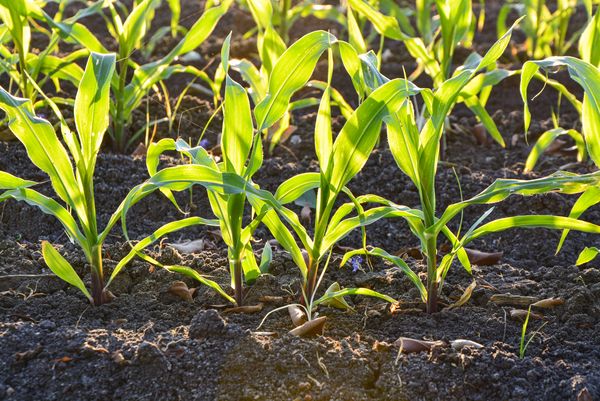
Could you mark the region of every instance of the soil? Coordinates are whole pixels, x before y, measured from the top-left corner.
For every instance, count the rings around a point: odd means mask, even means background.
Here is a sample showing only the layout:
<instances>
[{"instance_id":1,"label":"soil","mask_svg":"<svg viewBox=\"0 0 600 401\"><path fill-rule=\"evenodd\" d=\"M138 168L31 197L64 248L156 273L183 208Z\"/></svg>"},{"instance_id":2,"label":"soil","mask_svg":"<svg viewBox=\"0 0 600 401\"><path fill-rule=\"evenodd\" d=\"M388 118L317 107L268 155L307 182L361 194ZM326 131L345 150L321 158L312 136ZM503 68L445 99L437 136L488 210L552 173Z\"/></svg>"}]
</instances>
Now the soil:
<instances>
[{"instance_id":1,"label":"soil","mask_svg":"<svg viewBox=\"0 0 600 401\"><path fill-rule=\"evenodd\" d=\"M416 289L397 268L375 259L354 273L350 267L338 268L343 249L361 243L358 232L343 240L333 257L321 290L336 281L345 287L367 287L389 295L401 302L395 311L381 301L360 297L349 297L354 313L325 307L318 312L328 318L323 336L305 339L287 333L293 327L285 311L273 313L258 327L268 312L299 299L300 274L289 256L276 245L270 271L248 287L247 304L264 303L264 308L256 314L226 313L223 298L193 281L136 260L126 267L110 288L117 298L102 307L91 307L79 292L52 275L41 258L40 240L51 241L89 284L90 276L82 252L68 241L59 224L51 217L26 204L9 200L0 205L0 399L19 400L362 400L600 400L600 262L574 266L579 250L598 242L594 235L571 233L561 253L554 255L560 233L548 230L511 230L475 241L470 247L485 252L505 252L493 265L474 266L471 276L456 263L451 269L441 297L444 306L454 303L473 280L478 284L466 305L429 315L424 312ZM547 175L562 167L578 173L592 171L587 163L576 163L573 154L544 154L534 173L523 173L524 162L536 137L552 126L549 113L557 98L548 88L532 103L533 119L528 144L523 133L522 106L518 92L518 78L510 78L495 88L487 106L507 144L506 150L492 142L481 144L470 133L477 121L466 109L456 108L451 119L452 126L467 133L448 134L445 161L440 164L437 177L438 210L477 193L498 178L529 179ZM229 274L226 249L217 234L204 226L178 232L149 252L162 263L190 266L228 288ZM308 109L294 114L295 138L268 155L254 180L262 187L273 191L283 180L300 172L318 170L312 139L316 110ZM101 228L131 188L147 178L144 159L104 152L100 155L96 172L96 197ZM356 194L374 193L409 206L418 205L418 194L397 168L384 140L349 187ZM426 266L414 248L419 244L400 220L386 220L368 227L368 243L405 257L410 267L422 276ZM141 239L163 224L183 217L163 196L153 194L135 206L127 218L130 238ZM542 298L559 297L564 303L548 310L536 310L540 318L529 321L528 336L536 332L522 359L519 355L522 321L511 318L512 307L495 304L491 296L504 293ZM567 214L576 198L555 193L542 196L512 197L496 206L489 219L520 214ZM173 133L161 127L156 137L183 137L195 142L214 110L210 99L189 93L183 101L181 123ZM235 56L252 57L254 43L239 39L253 24L247 13L235 6L219 25L215 38L202 47L203 63L218 52L223 38L232 28L236 36ZM0 170L42 182L47 178L30 163L20 143L2 142L0 146ZM103 249L107 274L130 249L119 227L113 230ZM195 188L192 194L177 194L181 207L195 215L211 216L205 192ZM392 56L384 72L390 76L400 76L401 67L415 68L402 46L388 42ZM428 352L405 354L392 344L400 337L441 341ZM191 302L180 299L167 290L178 279L197 289ZM188 254L177 251L168 243L204 239L204 250ZM216 154L220 121L216 117L205 136ZM469 227L488 207L476 207L465 210L463 227ZM578 116L565 105L560 116L562 126L578 126ZM342 71L336 73L336 85L348 98L353 91ZM291 31L294 37L322 25L319 21L303 22ZM455 350L449 342L463 338L483 345ZM174 95L188 82L183 75L168 82ZM262 227L256 232L256 251L271 237ZM486 2L490 32L499 3ZM600 224L600 208L592 208L582 217ZM168 13L157 12L156 26L168 25ZM495 39L488 33L475 40L481 48ZM160 118L160 102L153 98L151 110ZM42 183L37 189L52 196L50 184ZM165 157L164 166L179 163L177 158ZM340 130L344 119L335 117L334 130ZM515 68L517 62L507 55L503 62ZM530 94L542 88L533 84ZM264 295L276 297L266 303ZM568 85L564 74L557 77ZM143 113L134 120L145 120Z\"/></svg>"}]
</instances>

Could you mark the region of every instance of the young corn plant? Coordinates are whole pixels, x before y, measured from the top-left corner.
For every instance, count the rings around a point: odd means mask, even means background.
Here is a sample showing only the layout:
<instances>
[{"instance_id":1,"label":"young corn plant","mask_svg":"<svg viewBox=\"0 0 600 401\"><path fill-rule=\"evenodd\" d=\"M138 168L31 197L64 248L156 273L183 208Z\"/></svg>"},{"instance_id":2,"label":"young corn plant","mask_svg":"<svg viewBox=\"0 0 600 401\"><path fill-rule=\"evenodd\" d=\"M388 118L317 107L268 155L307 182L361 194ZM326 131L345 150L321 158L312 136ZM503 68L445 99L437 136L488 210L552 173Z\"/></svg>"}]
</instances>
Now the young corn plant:
<instances>
[{"instance_id":1,"label":"young corn plant","mask_svg":"<svg viewBox=\"0 0 600 401\"><path fill-rule=\"evenodd\" d=\"M314 319L317 306L322 305L349 307L343 298L348 295L363 295L377 297L393 303L391 298L366 288L343 288L336 282L320 297L316 298L332 255L332 248L352 231L372 223L386 216L410 214L414 211L384 205L365 210L361 204L382 201L379 197L372 195L355 197L345 185L362 169L378 140L383 120L394 112L408 97L417 93L418 88L405 79L396 79L388 82L373 91L352 114L334 141L331 124L330 87L332 69L331 50L329 50L330 63L328 85L320 102L314 137L320 172L299 174L283 182L276 191L275 198L281 205L291 204L309 191L317 190L313 233L297 223L298 217L288 209L272 207L263 203L261 199L252 198L251 202L259 215L266 211L262 220L282 247L290 253L302 276L302 296L300 305L309 321ZM350 198L350 202L338 206L337 200L344 195ZM261 120L258 110L254 113Z\"/></svg>"},{"instance_id":2,"label":"young corn plant","mask_svg":"<svg viewBox=\"0 0 600 401\"><path fill-rule=\"evenodd\" d=\"M0 186L4 191L0 196L1 201L11 198L24 201L57 218L64 228L70 240L80 246L91 268L91 294L73 268L48 241L42 242L42 253L47 266L60 278L79 289L95 306L109 301L105 290L102 260L102 245L111 229L117 221L118 213L100 233L98 226L94 195L94 171L97 157L104 135L109 123L109 109L110 83L113 73L116 59L114 54L105 55L92 53L88 60L74 103L74 111L77 136L68 128L55 105L54 109L61 120L62 141L66 144L66 149L49 122L35 115L31 100L14 97L0 87L0 108L7 114L9 121L8 125L15 136L25 147L31 162L47 174L58 200L43 195L32 188L37 183L19 178L4 172L0 173Z\"/></svg>"},{"instance_id":3,"label":"young corn plant","mask_svg":"<svg viewBox=\"0 0 600 401\"><path fill-rule=\"evenodd\" d=\"M587 153L596 167L600 167L600 101L598 97L600 92L600 69L589 62L572 57L551 57L540 61L529 61L524 64L521 85L521 92L524 103L524 114L525 130L527 131L531 119L526 94L527 88L531 75L537 72L540 68L548 72L555 72L560 68L566 68L571 78L582 87L584 94L580 109L582 128L582 136L585 143ZM586 210L600 202L600 187L597 185L588 187L575 203L569 215L570 218L579 218ZM579 265L592 261L599 253L597 247L584 248L575 264ZM566 228L563 232L557 248L557 254L564 244L569 232ZM581 177L574 175L574 179ZM594 19L598 18L596 14Z\"/></svg>"},{"instance_id":4,"label":"young corn plant","mask_svg":"<svg viewBox=\"0 0 600 401\"><path fill-rule=\"evenodd\" d=\"M417 26L421 36L410 36L403 31L404 23L396 17L383 14L363 0L348 0L349 13L355 12L370 21L381 36L389 39L403 41L409 52L417 61L419 68L410 78L415 79L422 70L432 79L434 90L438 90L448 79L459 73L464 66L454 68L454 53L459 45L469 48L475 27L475 18L470 0L451 1L447 0L427 1L418 1L416 14ZM486 65L484 73L480 74L462 89L461 95L454 102L464 104L477 118L496 142L504 147L505 143L495 123L485 108L493 87L506 78L516 74L516 72L498 68L495 61ZM379 70L381 60L372 51L360 56L363 63L367 65L367 70ZM476 64L482 58L478 53L472 53L465 61L465 66ZM351 43L360 42L360 31L349 28ZM432 24L431 9L434 4L438 14L437 19ZM447 123L446 132L452 129ZM368 74L377 77L379 73ZM426 113L425 108L421 113Z\"/></svg>"},{"instance_id":5,"label":"young corn plant","mask_svg":"<svg viewBox=\"0 0 600 401\"><path fill-rule=\"evenodd\" d=\"M528 58L541 59L547 57L565 55L577 41L582 32L581 29L573 33L570 38L567 38L568 30L571 17L580 3L584 5L589 19L592 9L592 2L588 0L557 0L555 10L552 11L545 0L522 0L507 2L503 5L498 14L497 25L497 33L499 38L507 31L506 22L509 13L513 10L524 17L521 27L527 38L525 44Z\"/></svg>"},{"instance_id":6,"label":"young corn plant","mask_svg":"<svg viewBox=\"0 0 600 401\"><path fill-rule=\"evenodd\" d=\"M62 57L58 57L54 54L58 49L60 38L55 32L42 32L47 35L49 43L39 54L31 53L31 47L32 21L43 21L42 3L31 0L0 0L0 19L2 23L0 27L0 73L6 73L12 84L16 85L17 91L9 88L9 92L31 100L34 104L34 108L44 102L36 103L38 96L36 87L41 87L48 81L54 82L57 94L61 90L60 81L68 81L77 86L83 74L83 70L74 62L88 55L88 51L77 51ZM55 23L60 23L67 0L62 0L57 13L52 18ZM70 20L76 20L89 13L86 9L74 15ZM58 101L69 102L65 99L54 99Z\"/></svg>"},{"instance_id":7,"label":"young corn plant","mask_svg":"<svg viewBox=\"0 0 600 401\"><path fill-rule=\"evenodd\" d=\"M249 181L262 164L262 142L259 134L255 134L249 100L246 91L229 76L229 56L230 34L225 41L222 51L222 62L225 74L225 95L223 105L223 127L221 138L222 162L218 162L202 147L192 147L182 140L164 139L152 144L148 149L147 160L148 171L151 176L157 174L160 155L167 151L178 151L185 155L192 165L200 166L225 173L236 174ZM228 248L234 298L225 297L239 306L244 305L244 281L252 283L268 266L269 245L263 253L264 256L259 265L253 251L251 241L253 233L260 223L260 216L255 217L245 228L242 223L246 201L245 192L231 193L221 193L217 190L208 189L208 196L213 214L217 217L217 225L221 228L222 237ZM192 269L180 266L172 267L168 270L180 272L197 279L202 277ZM172 230L163 230L161 235L189 226L187 218L180 222L168 223ZM148 244L143 241L134 247L130 257L139 254ZM172 192L166 188L161 191L175 204ZM210 282L211 287L215 288L221 295L227 295L220 287L216 288L214 283ZM127 261L127 257L116 268L120 269ZM207 221L200 221L201 225Z\"/></svg>"},{"instance_id":8,"label":"young corn plant","mask_svg":"<svg viewBox=\"0 0 600 401\"><path fill-rule=\"evenodd\" d=\"M407 221L412 232L420 241L421 250L426 257L427 269L426 282L422 282L403 260L379 248L364 248L349 252L343 257L342 266L354 255L365 255L381 257L391 262L406 273L419 290L428 313L437 312L438 300L447 274L456 257L469 274L471 266L464 247L472 241L483 236L513 228L525 228L540 227L558 229L568 228L590 232L599 232L600 226L566 217L547 215L505 217L483 224L484 220L490 215L492 208L483 214L463 235L460 229L453 233L447 225L468 206L498 203L512 194L531 195L557 191L565 193L578 193L593 185L597 185L600 174L596 173L577 177L560 173L547 177L530 181L503 179L497 180L489 187L474 197L448 206L441 215L437 215L435 183L440 151L440 140L445 120L463 89L476 78L478 73L494 62L504 51L510 40L509 32L492 46L485 56L476 63L466 66L458 71L435 91L420 90L429 115L426 120L417 120L412 101L405 100L386 121L390 150L400 170L409 177L417 189L420 197L420 209L414 209L396 205L388 201L380 201L386 206L396 208L399 213L391 217L400 217ZM440 234L447 238L452 246L451 251L439 259L438 252L438 238Z\"/></svg>"},{"instance_id":9,"label":"young corn plant","mask_svg":"<svg viewBox=\"0 0 600 401\"><path fill-rule=\"evenodd\" d=\"M145 127L133 133L128 132L133 111L139 107L143 99L152 91L160 91L159 84L174 74L188 73L206 82L211 89L206 90L212 96L213 82L205 72L194 67L175 64L178 58L196 49L211 33L220 19L227 11L233 0L226 0L219 5L206 10L198 20L181 39L176 46L163 57L155 61L140 65L135 62L131 56L144 47L144 43L155 8L160 4L160 0L144 0L137 3L124 20L113 2L104 2L100 5L107 4L110 14L106 19L107 27L117 41L118 53L116 73L111 83L113 95L111 106L111 123L108 131L114 151L124 152L134 144L145 131ZM78 44L91 51L106 52L105 48L95 36L84 26L78 22L66 21L57 24L47 15L47 22L62 35L66 42Z\"/></svg>"}]
</instances>

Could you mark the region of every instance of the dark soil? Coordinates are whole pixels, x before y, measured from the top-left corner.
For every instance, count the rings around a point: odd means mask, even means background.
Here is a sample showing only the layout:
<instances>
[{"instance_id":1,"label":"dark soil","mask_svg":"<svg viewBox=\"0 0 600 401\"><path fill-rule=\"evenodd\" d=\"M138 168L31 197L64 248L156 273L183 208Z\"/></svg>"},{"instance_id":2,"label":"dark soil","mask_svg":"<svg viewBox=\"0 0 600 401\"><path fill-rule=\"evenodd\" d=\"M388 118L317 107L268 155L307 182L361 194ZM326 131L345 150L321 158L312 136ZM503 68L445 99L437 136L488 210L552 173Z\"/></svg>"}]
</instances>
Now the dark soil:
<instances>
[{"instance_id":1,"label":"dark soil","mask_svg":"<svg viewBox=\"0 0 600 401\"><path fill-rule=\"evenodd\" d=\"M335 254L321 291L337 280L343 287L368 287L389 295L401 302L397 311L380 301L359 297L350 297L355 313L322 307L319 314L328 316L324 336L304 340L287 333L293 327L285 311L274 313L258 328L267 311L297 301L300 274L288 255L276 246L270 271L248 288L247 304L257 304L266 295L280 297L256 314L225 313L224 300L207 288L138 260L126 267L110 288L117 299L100 307L91 307L78 291L51 275L40 254L40 240L50 240L74 266L88 284L90 279L83 253L68 241L58 222L29 205L8 200L0 206L0 399L15 400L218 400L600 400L600 266L597 261L580 267L573 266L580 249L598 242L593 235L571 233L560 254L554 255L560 233L547 230L513 230L480 239L470 246L480 251L504 251L501 261L489 266L473 266L472 278L457 264L452 267L443 291L442 304L454 303L474 279L477 285L467 305L430 315L424 314L417 290L397 268L377 260L354 273L350 267L338 268L342 250ZM571 171L589 172L589 165L574 163L574 155L545 154L534 173L523 174L524 162L534 139L551 125L550 110L557 96L548 88L532 103L533 121L528 144L523 133L522 110L517 79L508 79L494 89L488 107L507 143L506 150L494 143L478 144L473 134L449 134L445 162L438 168L438 211L460 200L459 182L464 196L472 197L498 178L530 179L552 173L569 162ZM210 276L225 288L230 287L227 253L221 240L207 227L195 227L170 236L162 246L156 245L150 253L162 263L186 265ZM301 172L318 170L312 136L316 111L308 109L294 115L297 137L268 156L254 181L272 191L285 179ZM97 212L102 227L131 188L147 178L144 160L125 155L101 154L96 173ZM397 168L384 140L349 187L355 194L374 193L409 206L418 205L418 194ZM528 335L539 329L521 360L519 350L522 322L511 318L511 307L494 304L491 295L504 293L565 300L563 305L537 312L544 316L529 322ZM401 220L387 220L368 227L368 242L398 255L408 253L407 264L422 276L425 264L412 249L419 244ZM163 196L153 194L135 206L127 218L130 237L139 240L164 223L183 217ZM576 198L556 194L526 198L513 197L496 206L490 218L526 214L567 214ZM195 142L213 111L211 100L190 93L183 102L181 123L174 132L160 131L157 137L180 136ZM42 182L47 178L31 164L19 143L0 143L0 170ZM232 29L240 36L253 24L246 13L236 8L220 23L216 37L202 54L217 54L223 37ZM129 250L119 226L110 235L103 251L108 274ZM177 194L181 206L195 215L211 216L204 190L194 189L193 194ZM428 352L404 354L393 343L400 337L443 341ZM385 74L399 76L402 65L414 66L402 47L390 42L393 57ZM451 119L452 126L469 133L477 121L468 111L457 107ZM176 279L197 288L192 302L186 302L167 291ZM167 244L204 238L205 250L190 254L180 253ZM205 136L216 154L221 121L217 118ZM465 211L463 228L471 225L488 207L476 207ZM482 344L483 348L452 349L449 342L463 338ZM577 114L565 107L560 117L563 126L578 126ZM254 45L239 41L237 56L251 57ZM359 233L353 233L339 245L352 248L360 243ZM350 84L340 71L338 85L343 94L352 94ZM257 231L257 251L270 238L263 227ZM600 224L600 208L592 208L583 218ZM175 95L185 83L183 76L168 85ZM313 22L291 32L295 35L323 25ZM492 19L498 3L488 2L488 17ZM168 17L157 12L157 25L168 24ZM37 189L51 196L50 184L44 183ZM495 39L482 34L481 47ZM177 158L165 158L164 165L179 163ZM160 114L159 101L152 101L154 113ZM333 128L340 129L344 120L337 117ZM531 94L542 88L532 84Z\"/></svg>"}]
</instances>

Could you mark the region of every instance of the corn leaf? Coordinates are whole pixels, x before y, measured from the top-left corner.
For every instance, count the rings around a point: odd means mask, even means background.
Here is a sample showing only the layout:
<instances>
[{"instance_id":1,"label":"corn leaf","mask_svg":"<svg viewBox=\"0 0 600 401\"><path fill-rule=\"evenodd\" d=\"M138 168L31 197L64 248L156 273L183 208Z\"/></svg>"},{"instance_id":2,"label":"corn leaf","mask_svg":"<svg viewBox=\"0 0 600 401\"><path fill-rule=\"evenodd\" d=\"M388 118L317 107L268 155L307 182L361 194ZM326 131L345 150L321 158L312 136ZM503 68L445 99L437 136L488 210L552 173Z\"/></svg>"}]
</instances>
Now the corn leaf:
<instances>
[{"instance_id":1,"label":"corn leaf","mask_svg":"<svg viewBox=\"0 0 600 401\"><path fill-rule=\"evenodd\" d=\"M80 143L82 147L82 154L85 166L92 179L96 156L102 144L103 138L109 123L110 85L115 66L116 58L115 54L104 55L96 53L91 53L75 99L74 110L75 121Z\"/></svg>"},{"instance_id":2,"label":"corn leaf","mask_svg":"<svg viewBox=\"0 0 600 401\"><path fill-rule=\"evenodd\" d=\"M292 95L307 83L314 70L316 64L322 53L333 45L337 40L334 36L324 31L315 31L304 36L288 48L281 56L274 67L269 80L269 87L267 96L255 107L254 112L259 131L263 131L277 122L286 112Z\"/></svg>"},{"instance_id":3,"label":"corn leaf","mask_svg":"<svg viewBox=\"0 0 600 401\"><path fill-rule=\"evenodd\" d=\"M53 273L66 282L77 288L91 301L91 296L80 277L77 274L73 268L65 258L47 241L42 241L42 255L47 265Z\"/></svg>"}]
</instances>

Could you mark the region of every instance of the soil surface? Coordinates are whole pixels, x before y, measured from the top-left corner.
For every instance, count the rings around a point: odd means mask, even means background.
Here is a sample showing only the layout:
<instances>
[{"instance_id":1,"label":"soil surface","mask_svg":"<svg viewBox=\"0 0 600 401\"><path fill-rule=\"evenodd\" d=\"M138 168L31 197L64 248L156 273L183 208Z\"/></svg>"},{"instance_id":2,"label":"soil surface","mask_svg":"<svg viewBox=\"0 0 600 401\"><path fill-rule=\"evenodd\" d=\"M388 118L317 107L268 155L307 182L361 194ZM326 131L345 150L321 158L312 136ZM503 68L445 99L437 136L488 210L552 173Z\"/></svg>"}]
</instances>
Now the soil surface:
<instances>
[{"instance_id":1,"label":"soil surface","mask_svg":"<svg viewBox=\"0 0 600 401\"><path fill-rule=\"evenodd\" d=\"M600 262L577 267L573 264L582 248L599 242L594 235L571 233L560 254L554 255L560 233L548 230L511 230L475 241L470 247L479 251L504 253L501 259L490 265L474 266L471 276L457 263L451 269L442 293L443 307L454 303L474 280L477 284L467 304L429 315L424 312L417 290L400 270L375 258L354 272L350 266L338 267L345 248L360 245L360 233L352 233L336 249L320 292L336 281L345 287L369 287L399 300L399 307L392 309L382 301L361 297L348 297L354 312L323 307L318 312L327 318L324 335L306 339L289 334L292 325L286 311L274 312L258 327L268 312L299 299L300 274L289 256L275 245L270 271L248 287L247 304L263 304L262 311L252 314L228 313L224 300L208 288L137 259L128 265L110 287L116 298L102 307L91 307L77 290L51 275L40 254L41 240L51 241L89 284L89 269L80 250L71 244L55 219L26 204L9 200L0 205L0 400L556 400L600 400ZM498 178L532 179L563 169L583 173L592 169L566 150L544 155L533 173L522 173L533 140L552 125L550 111L558 97L548 88L532 104L533 120L528 143L525 138L517 77L506 80L493 90L488 107L508 146L504 149L491 141L481 144L472 133L477 120L460 106L453 112L445 157L437 173L438 210L478 193ZM190 266L229 289L228 254L217 232L208 227L196 227L173 234L149 253L163 263ZM307 109L294 114L295 137L274 150L254 179L260 186L273 191L285 179L299 173L319 170L312 144L316 109ZM98 160L95 194L101 228L130 189L147 178L144 158L103 152ZM356 194L376 193L402 205L418 206L418 194L408 179L401 174L383 140L349 188ZM404 257L411 268L423 277L426 263L415 249L419 244L402 220L387 220L368 226L368 243ZM254 57L255 43L240 38L253 24L247 12L235 7L220 22L214 39L202 46L200 66L211 68L210 58L218 54L223 38L234 29L234 57ZM163 224L184 217L161 195L153 194L135 206L128 216L129 237L139 240ZM576 198L557 194L512 198L497 205L488 219L521 214L567 214ZM182 104L182 116L173 132L161 126L156 137L180 137L196 142L214 110L212 100L189 92ZM552 308L535 310L526 334L535 334L522 359L518 353L523 321L513 317L515 307L494 302L492 296L507 293L544 299L559 298L564 302ZM46 177L30 163L23 148L15 142L0 142L0 170L42 182L37 189L52 196ZM103 250L107 274L130 249L119 226L112 231ZM402 65L410 72L415 66L401 44L386 42L392 56L383 71L391 77L402 75ZM211 216L205 192L199 188L177 197L181 207L194 215ZM405 354L393 343L401 337L439 342L428 351ZM487 2L487 33L475 39L479 50L492 43L498 2ZM186 301L168 291L177 279L196 289L192 301ZM578 127L578 115L563 103L559 120L564 127ZM217 116L204 137L216 155L220 122ZM204 248L188 254L169 245L202 238ZM337 88L353 101L351 84L340 69L336 74ZM466 209L462 227L469 227L488 207ZM294 38L324 24L308 20L291 29ZM169 81L169 89L176 95L188 81L182 76ZM271 238L263 227L256 232L256 251ZM159 119L164 111L158 99L152 98L150 111ZM600 224L600 208L592 208L582 217ZM450 342L462 338L482 345L456 348ZM156 26L168 25L168 12L157 12ZM516 69L520 63L508 53L502 63ZM176 42L165 39L153 57ZM133 129L145 120L145 111L134 118ZM180 163L177 157L164 157L164 166ZM580 91L561 74L557 77L580 95ZM333 128L339 132L344 119L336 117ZM319 65L317 75L326 73L326 64ZM534 83L529 93L536 93L542 86ZM426 77L416 82L426 86ZM440 252L448 245L440 241ZM459 218L450 227L458 228Z\"/></svg>"}]
</instances>

